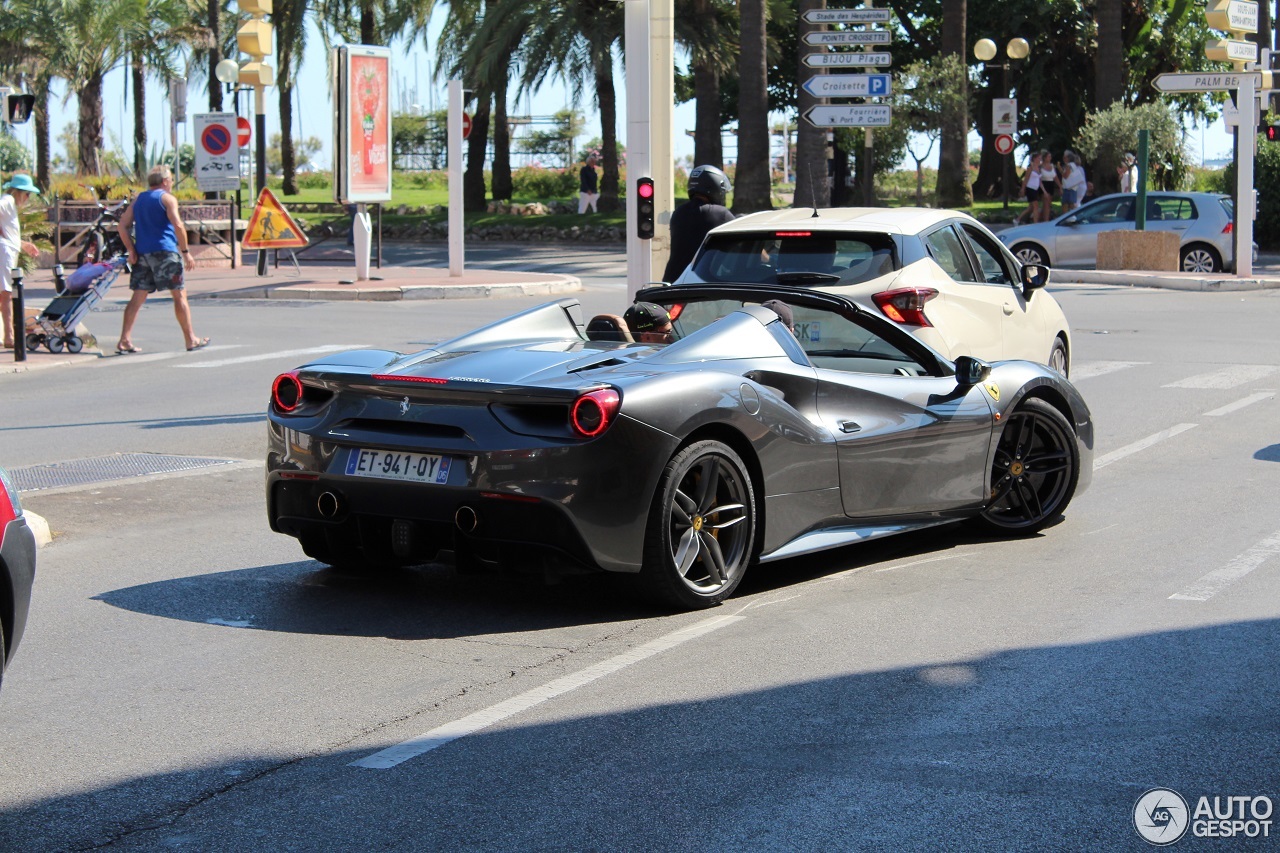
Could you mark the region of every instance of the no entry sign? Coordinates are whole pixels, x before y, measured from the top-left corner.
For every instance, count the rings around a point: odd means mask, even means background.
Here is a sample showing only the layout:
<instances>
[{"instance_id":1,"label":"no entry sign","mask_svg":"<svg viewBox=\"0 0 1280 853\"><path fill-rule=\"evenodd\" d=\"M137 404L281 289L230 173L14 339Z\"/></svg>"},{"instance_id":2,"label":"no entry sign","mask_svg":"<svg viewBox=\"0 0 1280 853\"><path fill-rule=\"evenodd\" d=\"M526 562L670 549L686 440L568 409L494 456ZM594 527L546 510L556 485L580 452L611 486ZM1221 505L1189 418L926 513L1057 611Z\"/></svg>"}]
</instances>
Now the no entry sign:
<instances>
[{"instance_id":1,"label":"no entry sign","mask_svg":"<svg viewBox=\"0 0 1280 853\"><path fill-rule=\"evenodd\" d=\"M247 118L241 117L237 117L237 129L238 145L242 148L248 146L251 138L251 125Z\"/></svg>"}]
</instances>

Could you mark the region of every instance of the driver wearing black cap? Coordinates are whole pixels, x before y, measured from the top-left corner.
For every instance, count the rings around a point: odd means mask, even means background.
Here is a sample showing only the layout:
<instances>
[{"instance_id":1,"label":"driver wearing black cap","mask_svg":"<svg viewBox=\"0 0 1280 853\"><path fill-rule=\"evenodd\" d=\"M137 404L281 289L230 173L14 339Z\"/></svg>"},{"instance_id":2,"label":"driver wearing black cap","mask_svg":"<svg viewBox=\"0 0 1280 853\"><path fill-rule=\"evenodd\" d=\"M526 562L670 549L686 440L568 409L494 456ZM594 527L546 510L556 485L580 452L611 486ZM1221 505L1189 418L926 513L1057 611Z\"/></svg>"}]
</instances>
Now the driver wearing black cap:
<instances>
[{"instance_id":1,"label":"driver wearing black cap","mask_svg":"<svg viewBox=\"0 0 1280 853\"><path fill-rule=\"evenodd\" d=\"M624 315L624 319L635 341L643 343L670 343L674 338L674 329L669 315L665 308L655 304L646 302L636 302L627 309Z\"/></svg>"},{"instance_id":2,"label":"driver wearing black cap","mask_svg":"<svg viewBox=\"0 0 1280 853\"><path fill-rule=\"evenodd\" d=\"M724 205L727 193L732 189L728 176L721 169L708 165L703 165L694 168L689 174L688 191L689 200L674 211L670 221L671 240L669 258L661 280L673 283L692 261L705 236L711 229L734 219L734 215Z\"/></svg>"}]
</instances>

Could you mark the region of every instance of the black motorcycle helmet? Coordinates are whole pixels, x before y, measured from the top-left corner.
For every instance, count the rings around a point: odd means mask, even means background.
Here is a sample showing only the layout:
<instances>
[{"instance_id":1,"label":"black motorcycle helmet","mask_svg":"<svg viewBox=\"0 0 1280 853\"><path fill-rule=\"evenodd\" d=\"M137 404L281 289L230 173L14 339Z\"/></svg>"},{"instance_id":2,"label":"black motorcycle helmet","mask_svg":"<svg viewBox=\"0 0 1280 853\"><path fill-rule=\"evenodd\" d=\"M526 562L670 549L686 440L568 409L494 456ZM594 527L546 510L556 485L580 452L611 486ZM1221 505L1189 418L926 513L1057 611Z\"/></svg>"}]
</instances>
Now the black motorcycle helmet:
<instances>
[{"instance_id":1,"label":"black motorcycle helmet","mask_svg":"<svg viewBox=\"0 0 1280 853\"><path fill-rule=\"evenodd\" d=\"M714 204L724 205L727 193L733 188L726 173L714 166L708 165L696 166L689 174L688 189L688 195L691 199L695 194L704 195Z\"/></svg>"}]
</instances>

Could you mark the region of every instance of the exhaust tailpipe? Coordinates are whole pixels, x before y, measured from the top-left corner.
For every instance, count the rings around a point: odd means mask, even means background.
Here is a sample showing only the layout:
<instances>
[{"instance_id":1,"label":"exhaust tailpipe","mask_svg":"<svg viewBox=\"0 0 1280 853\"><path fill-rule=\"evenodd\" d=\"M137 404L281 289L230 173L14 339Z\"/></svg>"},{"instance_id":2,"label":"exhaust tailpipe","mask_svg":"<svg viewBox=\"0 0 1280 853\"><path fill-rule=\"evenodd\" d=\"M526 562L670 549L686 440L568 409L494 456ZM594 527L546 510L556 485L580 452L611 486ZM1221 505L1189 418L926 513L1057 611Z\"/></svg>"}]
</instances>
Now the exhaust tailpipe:
<instances>
[{"instance_id":1,"label":"exhaust tailpipe","mask_svg":"<svg viewBox=\"0 0 1280 853\"><path fill-rule=\"evenodd\" d=\"M316 503L317 510L322 517L328 519L334 518L338 513L340 509L340 502L338 496L332 492L326 491L319 496Z\"/></svg>"},{"instance_id":2,"label":"exhaust tailpipe","mask_svg":"<svg viewBox=\"0 0 1280 853\"><path fill-rule=\"evenodd\" d=\"M471 506L463 505L458 508L454 518L455 524L460 531L467 534L471 534L475 532L478 527L478 516L475 510Z\"/></svg>"}]
</instances>

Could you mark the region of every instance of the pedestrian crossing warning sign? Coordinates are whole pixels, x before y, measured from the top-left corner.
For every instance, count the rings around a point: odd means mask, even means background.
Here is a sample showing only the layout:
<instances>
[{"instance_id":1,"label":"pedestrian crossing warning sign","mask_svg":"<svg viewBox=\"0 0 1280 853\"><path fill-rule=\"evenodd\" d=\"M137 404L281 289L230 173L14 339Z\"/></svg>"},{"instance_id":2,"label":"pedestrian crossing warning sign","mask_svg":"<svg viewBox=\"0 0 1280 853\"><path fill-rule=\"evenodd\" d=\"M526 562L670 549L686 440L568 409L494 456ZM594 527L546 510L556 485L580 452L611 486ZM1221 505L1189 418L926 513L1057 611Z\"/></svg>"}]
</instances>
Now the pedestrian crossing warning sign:
<instances>
[{"instance_id":1,"label":"pedestrian crossing warning sign","mask_svg":"<svg viewBox=\"0 0 1280 853\"><path fill-rule=\"evenodd\" d=\"M259 196L241 243L242 249L267 249L298 248L306 246L309 241L307 237L268 188L264 187Z\"/></svg>"}]
</instances>

